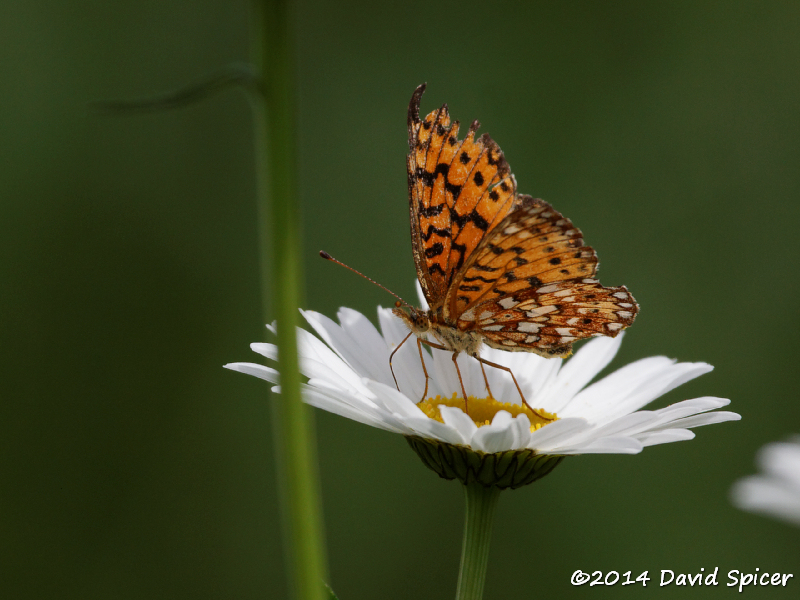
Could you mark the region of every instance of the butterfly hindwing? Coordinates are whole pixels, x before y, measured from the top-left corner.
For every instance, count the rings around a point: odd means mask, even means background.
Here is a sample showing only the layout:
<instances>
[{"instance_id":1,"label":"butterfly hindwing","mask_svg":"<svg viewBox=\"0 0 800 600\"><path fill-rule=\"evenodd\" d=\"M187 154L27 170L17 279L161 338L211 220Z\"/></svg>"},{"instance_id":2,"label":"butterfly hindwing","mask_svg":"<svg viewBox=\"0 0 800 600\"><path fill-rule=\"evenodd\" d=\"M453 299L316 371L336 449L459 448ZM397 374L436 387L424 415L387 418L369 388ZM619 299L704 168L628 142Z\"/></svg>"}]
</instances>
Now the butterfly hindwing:
<instances>
[{"instance_id":1,"label":"butterfly hindwing","mask_svg":"<svg viewBox=\"0 0 800 600\"><path fill-rule=\"evenodd\" d=\"M594 250L584 244L581 232L566 218L544 201L520 195L516 201L516 209L494 228L475 252L459 277L454 281L445 306L445 316L456 320L461 314L477 304L539 287L543 284L579 278L590 278L596 273L597 259Z\"/></svg>"},{"instance_id":2,"label":"butterfly hindwing","mask_svg":"<svg viewBox=\"0 0 800 600\"><path fill-rule=\"evenodd\" d=\"M488 345L508 350L546 351L567 346L578 340L599 335L614 337L624 328L632 324L639 307L625 286L610 288L604 287L596 280L588 278L549 284L480 304L460 316L459 327L469 327L479 332Z\"/></svg>"}]
</instances>

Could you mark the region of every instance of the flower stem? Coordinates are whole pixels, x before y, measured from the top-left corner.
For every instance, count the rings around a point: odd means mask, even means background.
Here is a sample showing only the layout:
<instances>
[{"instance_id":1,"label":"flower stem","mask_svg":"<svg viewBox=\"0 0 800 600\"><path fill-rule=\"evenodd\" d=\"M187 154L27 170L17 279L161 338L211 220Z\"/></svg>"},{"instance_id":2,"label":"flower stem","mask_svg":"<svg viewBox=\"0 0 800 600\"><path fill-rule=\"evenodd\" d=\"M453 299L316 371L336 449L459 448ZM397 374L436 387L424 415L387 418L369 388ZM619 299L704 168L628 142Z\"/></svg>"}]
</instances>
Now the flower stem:
<instances>
[{"instance_id":1,"label":"flower stem","mask_svg":"<svg viewBox=\"0 0 800 600\"><path fill-rule=\"evenodd\" d=\"M486 487L475 481L464 485L466 497L466 515L459 578L456 596L456 600L478 600L482 598L488 559L494 513L500 493L500 489L494 486Z\"/></svg>"},{"instance_id":2,"label":"flower stem","mask_svg":"<svg viewBox=\"0 0 800 600\"><path fill-rule=\"evenodd\" d=\"M272 302L277 325L278 364L281 394L272 398L274 439L286 559L290 586L294 597L304 600L321 600L328 597L325 592L326 564L323 541L316 454L310 410L301 400L296 331L300 293L300 240L297 196L293 80L294 67L289 0L254 0L253 58L261 77L261 93L253 95L257 170L259 234L264 312L266 317L269 298Z\"/></svg>"}]
</instances>

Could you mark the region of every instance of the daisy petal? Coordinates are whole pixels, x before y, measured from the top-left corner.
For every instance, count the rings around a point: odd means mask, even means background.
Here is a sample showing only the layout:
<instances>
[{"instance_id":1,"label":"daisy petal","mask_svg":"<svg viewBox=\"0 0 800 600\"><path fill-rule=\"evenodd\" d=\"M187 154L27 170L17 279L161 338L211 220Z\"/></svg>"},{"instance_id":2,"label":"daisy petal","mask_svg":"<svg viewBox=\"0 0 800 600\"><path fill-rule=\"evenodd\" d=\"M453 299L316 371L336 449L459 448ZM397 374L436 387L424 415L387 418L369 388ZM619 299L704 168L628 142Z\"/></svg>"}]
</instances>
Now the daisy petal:
<instances>
[{"instance_id":1,"label":"daisy petal","mask_svg":"<svg viewBox=\"0 0 800 600\"><path fill-rule=\"evenodd\" d=\"M615 357L623 337L599 337L584 344L570 360L548 359L527 352L508 352L483 346L480 356L512 371L525 398L535 407L557 413L557 419L531 432L530 418L516 408L502 411L489 395L520 407L522 400L513 379L507 370L482 365L473 357L461 352L456 357L457 371L452 350L422 350L422 361L417 339L390 309L377 309L381 332L362 314L345 307L339 311L339 323L311 310L302 313L319 337L298 329L298 343L301 371L309 380L302 388L305 401L320 408L369 425L408 436L418 436L448 444L464 445L481 452L494 453L527 448L539 454L636 453L646 446L692 438L689 428L738 419L738 414L716 410L729 404L727 399L708 397L691 399L652 411L640 410L644 405L679 385L713 369L705 363L680 363L662 356L646 358L623 367L594 383L590 383ZM430 418L416 405L424 395L428 402L438 396L449 399L463 396L465 390L472 406L490 408L491 424L483 416L478 424L461 409L440 405L441 422ZM250 363L232 363L225 367L278 384L279 376L273 368ZM278 359L275 344L253 344L252 349L270 360Z\"/></svg>"}]
</instances>

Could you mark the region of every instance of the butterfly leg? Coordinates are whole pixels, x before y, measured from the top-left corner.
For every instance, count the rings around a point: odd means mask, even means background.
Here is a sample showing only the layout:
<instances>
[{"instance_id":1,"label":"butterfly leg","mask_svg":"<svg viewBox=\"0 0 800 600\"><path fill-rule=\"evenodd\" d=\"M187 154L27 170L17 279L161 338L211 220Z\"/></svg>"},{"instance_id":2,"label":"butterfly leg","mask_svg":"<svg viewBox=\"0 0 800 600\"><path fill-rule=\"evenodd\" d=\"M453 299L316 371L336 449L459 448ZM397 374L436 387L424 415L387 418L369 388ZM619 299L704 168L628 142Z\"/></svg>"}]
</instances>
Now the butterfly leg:
<instances>
[{"instance_id":1,"label":"butterfly leg","mask_svg":"<svg viewBox=\"0 0 800 600\"><path fill-rule=\"evenodd\" d=\"M491 391L486 373L482 362L479 357L475 356L476 359L478 360L481 367L482 373L489 398L493 399L494 397Z\"/></svg>"},{"instance_id":2,"label":"butterfly leg","mask_svg":"<svg viewBox=\"0 0 800 600\"><path fill-rule=\"evenodd\" d=\"M419 352L421 363L425 377L425 388L420 402L424 401L426 397L428 392L428 388L429 376L425 365L422 348L421 338L417 337L417 344Z\"/></svg>"},{"instance_id":3,"label":"butterfly leg","mask_svg":"<svg viewBox=\"0 0 800 600\"><path fill-rule=\"evenodd\" d=\"M393 356L408 339L411 336L413 332L409 332L409 333L392 352L389 358L389 362L390 370L392 374L397 390L399 391L399 386L395 375L393 370L392 363ZM426 391L427 389L427 371L426 373ZM423 364L423 371L424 369L424 362Z\"/></svg>"},{"instance_id":4,"label":"butterfly leg","mask_svg":"<svg viewBox=\"0 0 800 600\"><path fill-rule=\"evenodd\" d=\"M507 367L497 364L476 356L475 358L481 363L481 365L485 364L505 371L509 373L512 378L524 405L531 410L535 412L533 408L528 404L520 387L511 369ZM484 373L484 377L486 377L485 372ZM487 390L488 388L488 382L487 384ZM489 393L491 397L491 392L489 392Z\"/></svg>"},{"instance_id":5,"label":"butterfly leg","mask_svg":"<svg viewBox=\"0 0 800 600\"><path fill-rule=\"evenodd\" d=\"M464 387L463 382L461 375L460 370L456 361L458 352L453 352L452 357L453 362L457 373L463 396L465 403L465 413L469 416L468 409L468 401L466 392ZM446 346L434 343L427 340L423 340L420 338L418 338L420 342L425 344L430 347L439 349L444 350L450 350Z\"/></svg>"},{"instance_id":6,"label":"butterfly leg","mask_svg":"<svg viewBox=\"0 0 800 600\"><path fill-rule=\"evenodd\" d=\"M464 386L459 367L458 368L457 360L458 352L453 352L452 356L452 360L456 369L462 391L463 396L465 404L465 413L469 416L467 395Z\"/></svg>"}]
</instances>

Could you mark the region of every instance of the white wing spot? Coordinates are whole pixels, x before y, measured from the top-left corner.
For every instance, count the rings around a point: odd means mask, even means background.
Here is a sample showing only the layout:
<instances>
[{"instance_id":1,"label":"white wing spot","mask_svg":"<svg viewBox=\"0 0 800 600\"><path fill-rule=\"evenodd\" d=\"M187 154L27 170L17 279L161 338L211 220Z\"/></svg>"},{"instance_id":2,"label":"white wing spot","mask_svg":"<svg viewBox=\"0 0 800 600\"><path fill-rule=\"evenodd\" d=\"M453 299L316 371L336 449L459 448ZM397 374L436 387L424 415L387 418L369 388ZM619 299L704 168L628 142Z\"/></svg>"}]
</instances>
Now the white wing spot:
<instances>
[{"instance_id":1,"label":"white wing spot","mask_svg":"<svg viewBox=\"0 0 800 600\"><path fill-rule=\"evenodd\" d=\"M484 311L478 318L478 320L483 321L491 318L494 314L493 312L489 311Z\"/></svg>"},{"instance_id":2,"label":"white wing spot","mask_svg":"<svg viewBox=\"0 0 800 600\"><path fill-rule=\"evenodd\" d=\"M516 225L513 224L505 228L504 233L506 235L512 235L520 231L520 227Z\"/></svg>"},{"instance_id":3,"label":"white wing spot","mask_svg":"<svg viewBox=\"0 0 800 600\"><path fill-rule=\"evenodd\" d=\"M474 309L468 309L470 310L464 312L460 317L461 320L470 321L474 321L475 319Z\"/></svg>"},{"instance_id":4,"label":"white wing spot","mask_svg":"<svg viewBox=\"0 0 800 600\"><path fill-rule=\"evenodd\" d=\"M618 306L624 308L632 308L633 306L633 304L629 303L619 303Z\"/></svg>"},{"instance_id":5,"label":"white wing spot","mask_svg":"<svg viewBox=\"0 0 800 600\"><path fill-rule=\"evenodd\" d=\"M610 331L614 332L619 330L623 327L623 323L606 323L606 328Z\"/></svg>"},{"instance_id":6,"label":"white wing spot","mask_svg":"<svg viewBox=\"0 0 800 600\"><path fill-rule=\"evenodd\" d=\"M595 284L600 282L596 279L588 278L587 279L583 279L582 282L586 284Z\"/></svg>"},{"instance_id":7,"label":"white wing spot","mask_svg":"<svg viewBox=\"0 0 800 600\"><path fill-rule=\"evenodd\" d=\"M632 316L632 312L628 311L618 311L617 314L620 317L624 319L628 319Z\"/></svg>"},{"instance_id":8,"label":"white wing spot","mask_svg":"<svg viewBox=\"0 0 800 600\"><path fill-rule=\"evenodd\" d=\"M533 318L541 316L557 310L556 305L548 305L544 306L541 306L526 312L527 316Z\"/></svg>"},{"instance_id":9,"label":"white wing spot","mask_svg":"<svg viewBox=\"0 0 800 600\"><path fill-rule=\"evenodd\" d=\"M539 336L535 335L530 335L526 337L525 343L530 344L534 343L540 339Z\"/></svg>"},{"instance_id":10,"label":"white wing spot","mask_svg":"<svg viewBox=\"0 0 800 600\"><path fill-rule=\"evenodd\" d=\"M487 331L499 331L503 329L505 325L499 324L496 325L484 326L480 328Z\"/></svg>"},{"instance_id":11,"label":"white wing spot","mask_svg":"<svg viewBox=\"0 0 800 600\"><path fill-rule=\"evenodd\" d=\"M542 325L537 323L525 322L520 322L517 327L517 331L532 333L538 333Z\"/></svg>"},{"instance_id":12,"label":"white wing spot","mask_svg":"<svg viewBox=\"0 0 800 600\"><path fill-rule=\"evenodd\" d=\"M572 333L572 329L568 327L558 327L560 328L556 328L556 332L562 337L566 336L570 336Z\"/></svg>"},{"instance_id":13,"label":"white wing spot","mask_svg":"<svg viewBox=\"0 0 800 600\"><path fill-rule=\"evenodd\" d=\"M625 292L617 292L613 294L613 296L619 299L626 300L628 296L630 295Z\"/></svg>"},{"instance_id":14,"label":"white wing spot","mask_svg":"<svg viewBox=\"0 0 800 600\"><path fill-rule=\"evenodd\" d=\"M508 346L516 346L517 344L515 341L507 339L505 339L501 341L501 344Z\"/></svg>"},{"instance_id":15,"label":"white wing spot","mask_svg":"<svg viewBox=\"0 0 800 600\"><path fill-rule=\"evenodd\" d=\"M510 297L506 297L499 301L498 304L507 310L512 308L520 303Z\"/></svg>"},{"instance_id":16,"label":"white wing spot","mask_svg":"<svg viewBox=\"0 0 800 600\"><path fill-rule=\"evenodd\" d=\"M581 319L577 317L575 317L568 319L567 322L568 325L573 326L577 325Z\"/></svg>"},{"instance_id":17,"label":"white wing spot","mask_svg":"<svg viewBox=\"0 0 800 600\"><path fill-rule=\"evenodd\" d=\"M552 285L545 286L537 289L537 293L542 294L547 294L553 292L554 292L560 289L560 287L557 283Z\"/></svg>"},{"instance_id":18,"label":"white wing spot","mask_svg":"<svg viewBox=\"0 0 800 600\"><path fill-rule=\"evenodd\" d=\"M570 295L573 291L570 289L564 289L554 293L553 295L557 297L561 297Z\"/></svg>"},{"instance_id":19,"label":"white wing spot","mask_svg":"<svg viewBox=\"0 0 800 600\"><path fill-rule=\"evenodd\" d=\"M563 336L559 339L560 343L569 343L573 342L577 340L577 338L572 336Z\"/></svg>"}]
</instances>

